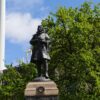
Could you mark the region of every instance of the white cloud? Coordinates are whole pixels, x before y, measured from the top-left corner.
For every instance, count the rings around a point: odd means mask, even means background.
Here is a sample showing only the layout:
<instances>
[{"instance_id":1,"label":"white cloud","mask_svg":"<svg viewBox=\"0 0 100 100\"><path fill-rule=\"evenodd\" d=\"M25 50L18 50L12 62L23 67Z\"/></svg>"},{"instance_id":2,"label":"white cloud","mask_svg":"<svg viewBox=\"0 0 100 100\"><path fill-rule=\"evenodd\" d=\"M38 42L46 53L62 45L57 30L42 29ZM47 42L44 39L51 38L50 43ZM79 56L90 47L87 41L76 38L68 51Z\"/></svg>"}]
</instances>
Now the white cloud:
<instances>
[{"instance_id":1,"label":"white cloud","mask_svg":"<svg viewBox=\"0 0 100 100\"><path fill-rule=\"evenodd\" d=\"M7 15L6 20L6 38L13 42L17 43L21 43L29 41L33 34L36 33L37 27L40 23L41 25L41 19L36 19L32 18L32 16L28 13L23 14L21 13L11 13Z\"/></svg>"},{"instance_id":2,"label":"white cloud","mask_svg":"<svg viewBox=\"0 0 100 100\"><path fill-rule=\"evenodd\" d=\"M48 11L49 9L49 7L45 7L43 5L40 9L40 11Z\"/></svg>"}]
</instances>

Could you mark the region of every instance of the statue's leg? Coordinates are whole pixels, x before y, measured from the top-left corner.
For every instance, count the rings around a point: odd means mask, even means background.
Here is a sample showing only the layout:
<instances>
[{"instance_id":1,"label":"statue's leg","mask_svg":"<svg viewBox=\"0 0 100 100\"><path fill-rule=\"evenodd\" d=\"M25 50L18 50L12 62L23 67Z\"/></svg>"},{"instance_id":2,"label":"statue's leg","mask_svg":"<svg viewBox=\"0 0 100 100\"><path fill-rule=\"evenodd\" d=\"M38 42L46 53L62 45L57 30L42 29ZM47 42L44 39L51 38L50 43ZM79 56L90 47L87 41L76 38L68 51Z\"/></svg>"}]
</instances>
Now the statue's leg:
<instances>
[{"instance_id":1,"label":"statue's leg","mask_svg":"<svg viewBox=\"0 0 100 100\"><path fill-rule=\"evenodd\" d=\"M37 65L38 77L41 77L42 76L41 67L41 63L39 62L37 62Z\"/></svg>"},{"instance_id":2,"label":"statue's leg","mask_svg":"<svg viewBox=\"0 0 100 100\"><path fill-rule=\"evenodd\" d=\"M44 63L44 76L47 78L49 78L48 71L48 62L45 58Z\"/></svg>"}]
</instances>

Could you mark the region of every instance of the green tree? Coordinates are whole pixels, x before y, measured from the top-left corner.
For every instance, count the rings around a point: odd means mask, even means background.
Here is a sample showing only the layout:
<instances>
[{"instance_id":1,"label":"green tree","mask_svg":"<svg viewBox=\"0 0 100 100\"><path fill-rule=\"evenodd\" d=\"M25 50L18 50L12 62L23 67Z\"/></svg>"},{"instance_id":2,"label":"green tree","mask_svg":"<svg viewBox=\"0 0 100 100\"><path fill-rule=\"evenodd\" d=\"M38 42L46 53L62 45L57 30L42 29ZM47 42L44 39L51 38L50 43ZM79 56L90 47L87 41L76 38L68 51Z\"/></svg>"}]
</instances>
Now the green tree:
<instances>
[{"instance_id":1,"label":"green tree","mask_svg":"<svg viewBox=\"0 0 100 100\"><path fill-rule=\"evenodd\" d=\"M36 76L36 70L35 65L31 63L29 64L27 64L23 63L19 65L19 67L18 71L21 75L23 78L25 82L26 83L30 81L34 80L34 79Z\"/></svg>"},{"instance_id":2,"label":"green tree","mask_svg":"<svg viewBox=\"0 0 100 100\"><path fill-rule=\"evenodd\" d=\"M26 87L26 85L28 82L33 80L36 75L36 70L33 64L26 64L22 63L18 65L20 66L15 68L11 65L6 66L8 67L6 71L1 75L0 82L2 82L2 85L0 85L0 100L24 100L24 91Z\"/></svg>"},{"instance_id":3,"label":"green tree","mask_svg":"<svg viewBox=\"0 0 100 100\"><path fill-rule=\"evenodd\" d=\"M92 8L90 3L84 2L86 3L82 4L80 8L70 8L60 7L56 13L53 13L44 20L43 19L42 24L47 30L52 39L52 41L51 46L52 44L51 53L51 57L50 68L51 78L55 80L57 82L60 92L60 100L67 100L65 99L72 100L99 100L100 98L100 5L98 4L93 7Z\"/></svg>"},{"instance_id":4,"label":"green tree","mask_svg":"<svg viewBox=\"0 0 100 100\"><path fill-rule=\"evenodd\" d=\"M5 72L2 76L2 84L3 84L0 88L0 99L3 100L13 100L15 98L15 100L18 100L16 98L21 97L22 97L23 93L22 91L23 91L24 82L20 74L20 73L17 72L14 68L10 67L11 68L8 68L7 72Z\"/></svg>"}]
</instances>

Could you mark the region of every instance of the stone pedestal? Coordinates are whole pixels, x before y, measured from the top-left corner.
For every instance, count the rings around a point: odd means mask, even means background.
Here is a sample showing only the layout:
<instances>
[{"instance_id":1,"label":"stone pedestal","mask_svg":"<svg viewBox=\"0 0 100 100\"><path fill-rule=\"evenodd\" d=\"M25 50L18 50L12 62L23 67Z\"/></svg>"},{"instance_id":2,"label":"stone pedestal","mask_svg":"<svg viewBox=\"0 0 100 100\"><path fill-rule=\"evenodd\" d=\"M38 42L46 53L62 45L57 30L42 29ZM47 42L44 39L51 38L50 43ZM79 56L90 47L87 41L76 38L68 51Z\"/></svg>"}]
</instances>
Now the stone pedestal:
<instances>
[{"instance_id":1,"label":"stone pedestal","mask_svg":"<svg viewBox=\"0 0 100 100\"><path fill-rule=\"evenodd\" d=\"M58 100L58 89L56 85L53 81L46 81L44 82L29 82L26 87L25 92L25 100Z\"/></svg>"}]
</instances>

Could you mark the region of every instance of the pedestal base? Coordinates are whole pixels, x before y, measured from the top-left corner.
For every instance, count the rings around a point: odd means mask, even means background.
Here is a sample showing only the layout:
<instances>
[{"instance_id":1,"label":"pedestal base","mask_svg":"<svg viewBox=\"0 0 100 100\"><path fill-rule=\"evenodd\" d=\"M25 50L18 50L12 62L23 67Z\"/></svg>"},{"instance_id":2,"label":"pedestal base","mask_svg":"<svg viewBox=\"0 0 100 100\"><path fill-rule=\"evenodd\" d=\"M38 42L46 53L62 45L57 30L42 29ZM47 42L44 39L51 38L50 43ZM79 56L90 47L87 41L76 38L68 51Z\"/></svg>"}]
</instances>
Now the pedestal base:
<instances>
[{"instance_id":1,"label":"pedestal base","mask_svg":"<svg viewBox=\"0 0 100 100\"><path fill-rule=\"evenodd\" d=\"M58 100L58 96L38 96L36 97L25 97L25 100Z\"/></svg>"},{"instance_id":2,"label":"pedestal base","mask_svg":"<svg viewBox=\"0 0 100 100\"><path fill-rule=\"evenodd\" d=\"M26 87L25 92L25 100L58 100L58 89L56 85L53 81L48 81L46 82L29 82Z\"/></svg>"}]
</instances>

